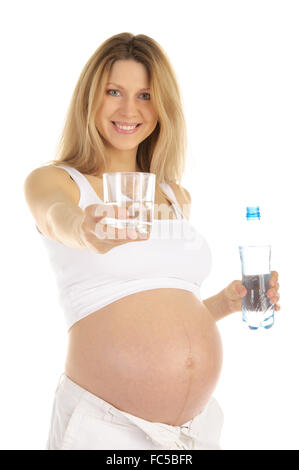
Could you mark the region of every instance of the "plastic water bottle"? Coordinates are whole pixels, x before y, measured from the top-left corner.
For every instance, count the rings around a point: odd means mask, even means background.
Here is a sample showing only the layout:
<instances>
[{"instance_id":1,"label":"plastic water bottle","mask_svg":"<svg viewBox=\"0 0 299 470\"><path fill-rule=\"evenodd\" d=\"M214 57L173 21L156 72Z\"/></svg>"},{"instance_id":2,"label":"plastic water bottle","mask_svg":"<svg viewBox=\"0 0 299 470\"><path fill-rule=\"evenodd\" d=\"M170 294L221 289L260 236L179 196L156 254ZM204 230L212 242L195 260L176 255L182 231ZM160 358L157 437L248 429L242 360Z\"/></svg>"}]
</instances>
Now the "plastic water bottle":
<instances>
[{"instance_id":1,"label":"plastic water bottle","mask_svg":"<svg viewBox=\"0 0 299 470\"><path fill-rule=\"evenodd\" d=\"M271 287L269 283L271 276L271 269L270 265L271 253L271 246L268 242L267 235L261 220L259 207L246 207L246 220L242 232L242 239L239 250L242 268L242 284L247 288L247 294L242 299L242 319L250 329L257 330L260 326L267 329L273 326L275 309L269 298L266 294L267 290Z\"/></svg>"}]
</instances>

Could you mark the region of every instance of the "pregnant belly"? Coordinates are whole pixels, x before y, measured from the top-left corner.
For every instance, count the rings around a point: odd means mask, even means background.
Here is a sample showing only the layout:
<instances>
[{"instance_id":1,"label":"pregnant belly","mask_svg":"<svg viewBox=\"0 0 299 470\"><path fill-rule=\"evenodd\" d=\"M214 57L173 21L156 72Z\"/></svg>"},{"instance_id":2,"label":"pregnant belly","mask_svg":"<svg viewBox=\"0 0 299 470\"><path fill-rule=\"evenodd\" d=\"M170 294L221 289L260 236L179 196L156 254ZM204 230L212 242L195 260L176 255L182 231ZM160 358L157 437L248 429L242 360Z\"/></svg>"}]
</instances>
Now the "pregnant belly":
<instances>
[{"instance_id":1,"label":"pregnant belly","mask_svg":"<svg viewBox=\"0 0 299 470\"><path fill-rule=\"evenodd\" d=\"M65 372L74 382L121 410L150 421L155 421L173 425L184 424L202 411L207 403L216 385L222 365L222 349L220 337L216 324L209 311L193 293L179 289L156 289L130 295L111 304L77 322L69 331L69 344Z\"/></svg>"}]
</instances>

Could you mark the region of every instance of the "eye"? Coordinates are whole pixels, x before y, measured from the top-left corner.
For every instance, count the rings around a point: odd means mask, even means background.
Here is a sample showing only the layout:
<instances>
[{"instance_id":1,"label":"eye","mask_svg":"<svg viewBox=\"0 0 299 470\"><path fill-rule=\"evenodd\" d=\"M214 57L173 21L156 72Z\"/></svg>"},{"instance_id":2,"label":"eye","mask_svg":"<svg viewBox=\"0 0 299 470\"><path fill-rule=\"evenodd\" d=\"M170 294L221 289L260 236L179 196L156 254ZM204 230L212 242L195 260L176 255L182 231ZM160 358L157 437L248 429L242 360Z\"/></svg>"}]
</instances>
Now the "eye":
<instances>
[{"instance_id":1,"label":"eye","mask_svg":"<svg viewBox=\"0 0 299 470\"><path fill-rule=\"evenodd\" d=\"M107 93L110 94L110 92L118 92L118 90L108 90ZM111 95L114 96L116 95Z\"/></svg>"},{"instance_id":2,"label":"eye","mask_svg":"<svg viewBox=\"0 0 299 470\"><path fill-rule=\"evenodd\" d=\"M119 93L119 91L117 90L116 90L111 89L107 90L107 93L111 95L112 96L119 96L114 94L115 93ZM150 94L148 93L141 93L140 96L144 95L148 96L147 97L143 99L148 100L150 99ZM113 94L109 93L112 92L113 92Z\"/></svg>"},{"instance_id":3,"label":"eye","mask_svg":"<svg viewBox=\"0 0 299 470\"><path fill-rule=\"evenodd\" d=\"M145 98L149 100L150 98L150 94L148 93L142 93L142 95L147 95L148 97L149 98Z\"/></svg>"}]
</instances>

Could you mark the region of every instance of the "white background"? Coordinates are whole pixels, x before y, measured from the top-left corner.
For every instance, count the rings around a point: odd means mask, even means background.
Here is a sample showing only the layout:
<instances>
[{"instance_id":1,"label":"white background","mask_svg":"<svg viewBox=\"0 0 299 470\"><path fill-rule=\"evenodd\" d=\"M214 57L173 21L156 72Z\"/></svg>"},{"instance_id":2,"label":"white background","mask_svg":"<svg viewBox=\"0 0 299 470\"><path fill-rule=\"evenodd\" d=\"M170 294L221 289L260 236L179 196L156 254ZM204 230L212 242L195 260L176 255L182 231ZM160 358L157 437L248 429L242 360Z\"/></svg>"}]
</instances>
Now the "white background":
<instances>
[{"instance_id":1,"label":"white background","mask_svg":"<svg viewBox=\"0 0 299 470\"><path fill-rule=\"evenodd\" d=\"M236 233L247 203L258 203L271 234L272 250L272 266L280 275L281 309L271 330L253 332L243 328L240 312L218 322L224 349L223 371L215 392L225 416L221 445L223 449L299 449L298 421L299 417L297 268L298 258L297 201L299 98L299 70L298 65L299 17L297 1L235 0L208 1L138 0L105 2L101 1L17 1L1 2L1 160L2 256L0 355L1 360L0 449L44 449L48 431L55 388L64 364L67 340L66 325L58 301L55 281L49 262L23 195L23 182L29 171L52 158L70 98L82 68L99 45L110 36L122 32L148 35L157 40L166 52L176 72L182 93L188 129L188 163L183 183L193 198L192 221L209 241L213 255L213 269L202 290L203 298L215 294L233 280L241 278Z\"/></svg>"}]
</instances>

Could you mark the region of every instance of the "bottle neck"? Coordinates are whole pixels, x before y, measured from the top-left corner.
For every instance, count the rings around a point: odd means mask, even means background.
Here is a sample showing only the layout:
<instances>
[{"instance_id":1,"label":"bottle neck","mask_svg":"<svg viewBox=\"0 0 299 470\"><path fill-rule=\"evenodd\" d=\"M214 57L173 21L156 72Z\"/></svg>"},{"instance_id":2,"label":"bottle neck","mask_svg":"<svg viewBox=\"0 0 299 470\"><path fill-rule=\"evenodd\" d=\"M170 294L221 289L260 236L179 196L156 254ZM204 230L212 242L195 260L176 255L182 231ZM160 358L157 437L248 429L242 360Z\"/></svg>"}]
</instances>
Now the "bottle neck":
<instances>
[{"instance_id":1,"label":"bottle neck","mask_svg":"<svg viewBox=\"0 0 299 470\"><path fill-rule=\"evenodd\" d=\"M260 218L247 218L242 222L240 241L241 241L240 245L245 246L253 246L268 245L269 243L268 235L265 230L264 224Z\"/></svg>"}]
</instances>

